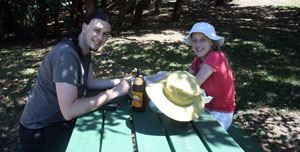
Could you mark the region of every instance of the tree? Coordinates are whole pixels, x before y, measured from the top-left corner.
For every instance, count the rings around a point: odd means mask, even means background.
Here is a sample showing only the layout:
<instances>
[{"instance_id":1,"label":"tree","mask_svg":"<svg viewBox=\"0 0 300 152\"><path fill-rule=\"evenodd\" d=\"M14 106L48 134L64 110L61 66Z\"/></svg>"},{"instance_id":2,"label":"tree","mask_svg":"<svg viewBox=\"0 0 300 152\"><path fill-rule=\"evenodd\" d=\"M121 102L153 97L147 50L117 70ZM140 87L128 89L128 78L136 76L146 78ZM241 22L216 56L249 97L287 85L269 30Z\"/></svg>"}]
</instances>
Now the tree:
<instances>
[{"instance_id":1,"label":"tree","mask_svg":"<svg viewBox=\"0 0 300 152\"><path fill-rule=\"evenodd\" d=\"M150 0L138 0L138 2L137 6L135 10L134 18L132 24L132 25L136 25L139 26L141 22L142 18L143 10L149 6L150 2Z\"/></svg>"},{"instance_id":2,"label":"tree","mask_svg":"<svg viewBox=\"0 0 300 152\"><path fill-rule=\"evenodd\" d=\"M176 0L176 2L174 8L173 14L172 17L172 21L178 21L180 16L179 13L180 15L181 4L182 6L182 0Z\"/></svg>"},{"instance_id":3,"label":"tree","mask_svg":"<svg viewBox=\"0 0 300 152\"><path fill-rule=\"evenodd\" d=\"M216 6L220 6L225 4L224 0L216 0Z\"/></svg>"},{"instance_id":4,"label":"tree","mask_svg":"<svg viewBox=\"0 0 300 152\"><path fill-rule=\"evenodd\" d=\"M81 0L71 0L72 4L71 3L70 14L70 19L72 23L73 27L74 26L73 28L79 28L81 27L82 19L85 17L83 9L84 2Z\"/></svg>"},{"instance_id":5,"label":"tree","mask_svg":"<svg viewBox=\"0 0 300 152\"><path fill-rule=\"evenodd\" d=\"M12 7L9 3L5 1L1 1L0 4L0 35L3 34L10 34L12 31L12 24L13 26L12 19Z\"/></svg>"},{"instance_id":6,"label":"tree","mask_svg":"<svg viewBox=\"0 0 300 152\"><path fill-rule=\"evenodd\" d=\"M130 9L134 9L134 6L136 2L136 0L128 0L124 7L123 8L119 13L116 21L114 25L114 27L118 33L121 29L121 27L124 20L126 14L132 10Z\"/></svg>"},{"instance_id":7,"label":"tree","mask_svg":"<svg viewBox=\"0 0 300 152\"><path fill-rule=\"evenodd\" d=\"M107 5L107 1L105 0L101 0L100 8L105 8Z\"/></svg>"},{"instance_id":8,"label":"tree","mask_svg":"<svg viewBox=\"0 0 300 152\"><path fill-rule=\"evenodd\" d=\"M159 6L161 2L161 0L155 0L155 7L154 14L159 14L160 13L159 10Z\"/></svg>"},{"instance_id":9,"label":"tree","mask_svg":"<svg viewBox=\"0 0 300 152\"><path fill-rule=\"evenodd\" d=\"M85 8L86 12L86 16L88 16L92 13L98 10L97 0L86 0L86 7Z\"/></svg>"}]
</instances>

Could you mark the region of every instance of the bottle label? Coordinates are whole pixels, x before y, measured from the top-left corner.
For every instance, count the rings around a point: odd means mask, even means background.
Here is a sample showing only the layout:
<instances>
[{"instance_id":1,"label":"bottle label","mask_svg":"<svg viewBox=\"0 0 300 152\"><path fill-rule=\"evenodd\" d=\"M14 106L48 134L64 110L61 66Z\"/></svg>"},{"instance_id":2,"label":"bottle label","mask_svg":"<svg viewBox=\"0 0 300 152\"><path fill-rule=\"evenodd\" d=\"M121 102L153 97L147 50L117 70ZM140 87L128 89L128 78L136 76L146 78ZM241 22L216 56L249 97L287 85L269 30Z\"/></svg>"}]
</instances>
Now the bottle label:
<instances>
[{"instance_id":1,"label":"bottle label","mask_svg":"<svg viewBox=\"0 0 300 152\"><path fill-rule=\"evenodd\" d=\"M134 80L133 84L136 85L142 85L143 83L143 79L139 77L136 77Z\"/></svg>"},{"instance_id":2,"label":"bottle label","mask_svg":"<svg viewBox=\"0 0 300 152\"><path fill-rule=\"evenodd\" d=\"M138 92L132 91L132 105L135 107L142 107L143 97L143 93L142 92Z\"/></svg>"}]
</instances>

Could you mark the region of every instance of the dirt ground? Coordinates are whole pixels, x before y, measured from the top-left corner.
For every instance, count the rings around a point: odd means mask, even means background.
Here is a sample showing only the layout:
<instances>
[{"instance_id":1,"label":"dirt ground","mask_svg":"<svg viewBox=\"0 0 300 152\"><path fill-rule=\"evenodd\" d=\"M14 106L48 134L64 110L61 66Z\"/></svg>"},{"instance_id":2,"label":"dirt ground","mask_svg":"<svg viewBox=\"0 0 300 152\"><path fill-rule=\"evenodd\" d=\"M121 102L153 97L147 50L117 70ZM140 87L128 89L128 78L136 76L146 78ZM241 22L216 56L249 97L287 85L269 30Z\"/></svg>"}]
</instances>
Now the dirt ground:
<instances>
[{"instance_id":1,"label":"dirt ground","mask_svg":"<svg viewBox=\"0 0 300 152\"><path fill-rule=\"evenodd\" d=\"M299 0L233 0L233 3L238 4L242 7L247 6L257 6L274 5L284 5L288 3L289 4L299 4L300 2Z\"/></svg>"},{"instance_id":2,"label":"dirt ground","mask_svg":"<svg viewBox=\"0 0 300 152\"><path fill-rule=\"evenodd\" d=\"M300 152L299 144L300 146L300 126L299 122L300 118L300 112L295 111L291 111L284 109L279 110L272 108L261 108L257 109L241 110L236 112L235 118L235 122L249 134L255 141L259 143L262 148L266 151L270 151L275 152L279 151Z\"/></svg>"}]
</instances>

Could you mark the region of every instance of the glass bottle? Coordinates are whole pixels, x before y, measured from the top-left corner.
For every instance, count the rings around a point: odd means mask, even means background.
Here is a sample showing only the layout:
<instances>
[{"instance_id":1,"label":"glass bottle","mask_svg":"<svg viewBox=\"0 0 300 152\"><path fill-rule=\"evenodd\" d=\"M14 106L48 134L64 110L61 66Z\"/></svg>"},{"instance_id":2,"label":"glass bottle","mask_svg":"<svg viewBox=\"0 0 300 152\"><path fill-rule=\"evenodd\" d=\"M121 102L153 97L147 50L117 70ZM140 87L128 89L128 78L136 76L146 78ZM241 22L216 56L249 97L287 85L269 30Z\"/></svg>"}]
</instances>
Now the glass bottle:
<instances>
[{"instance_id":1,"label":"glass bottle","mask_svg":"<svg viewBox=\"0 0 300 152\"><path fill-rule=\"evenodd\" d=\"M133 83L132 94L132 108L134 112L143 112L145 111L145 107L146 103L145 104L146 99L145 86L146 86L143 74L142 73L141 69L138 69Z\"/></svg>"}]
</instances>

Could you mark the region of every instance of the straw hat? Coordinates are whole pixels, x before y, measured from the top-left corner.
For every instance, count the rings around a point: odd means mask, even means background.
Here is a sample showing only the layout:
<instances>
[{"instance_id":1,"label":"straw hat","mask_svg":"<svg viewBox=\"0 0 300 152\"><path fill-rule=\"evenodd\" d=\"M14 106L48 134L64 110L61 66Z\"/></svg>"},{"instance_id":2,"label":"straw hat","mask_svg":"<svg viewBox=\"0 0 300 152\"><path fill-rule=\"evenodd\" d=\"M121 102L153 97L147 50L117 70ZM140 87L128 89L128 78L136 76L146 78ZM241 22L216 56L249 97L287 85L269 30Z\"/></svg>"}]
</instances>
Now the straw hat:
<instances>
[{"instance_id":1,"label":"straw hat","mask_svg":"<svg viewBox=\"0 0 300 152\"><path fill-rule=\"evenodd\" d=\"M194 24L188 35L183 38L185 41L187 45L192 46L191 35L192 33L196 32L200 32L202 33L212 40L214 40L218 41L218 44L220 48L223 45L225 38L221 36L216 35L215 28L210 24L205 22L202 22Z\"/></svg>"},{"instance_id":2,"label":"straw hat","mask_svg":"<svg viewBox=\"0 0 300 152\"><path fill-rule=\"evenodd\" d=\"M197 81L194 76L185 71L176 71L174 72L170 72L165 75L162 79L155 83L151 84L146 87L146 91L151 100L159 110L167 116L175 120L180 121L190 121L195 119L199 117L204 108L204 98Z\"/></svg>"}]
</instances>

